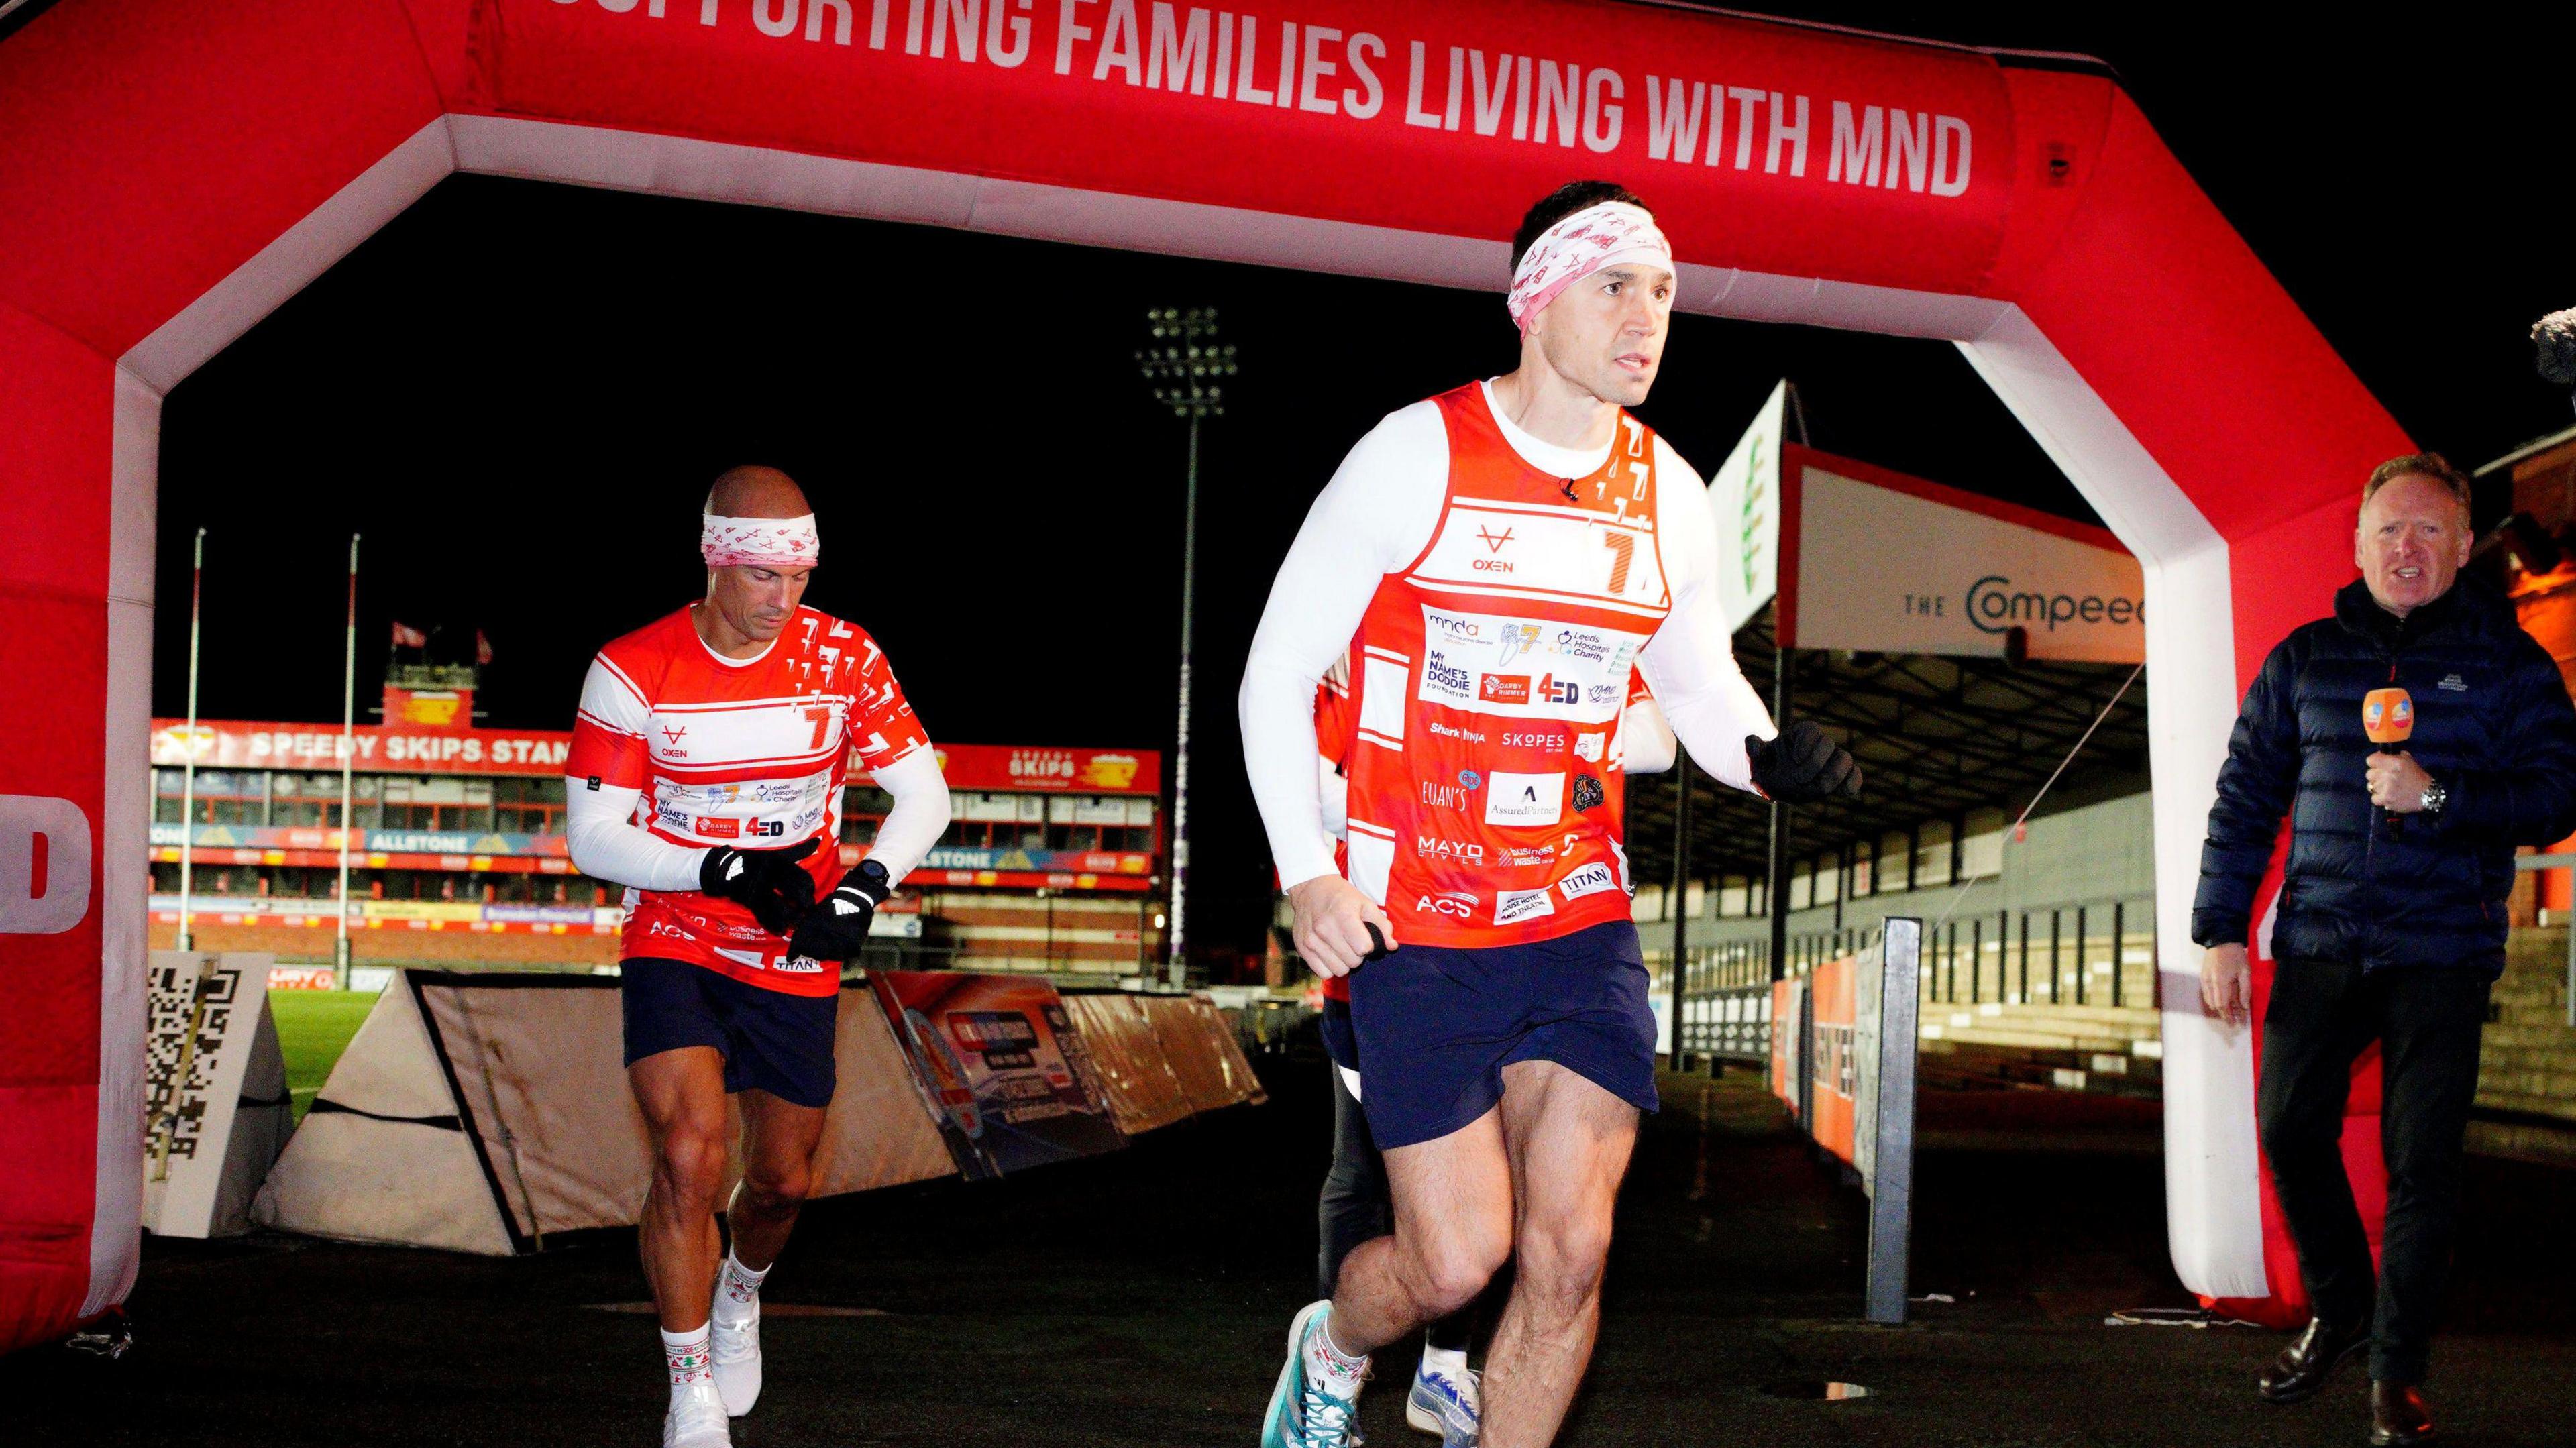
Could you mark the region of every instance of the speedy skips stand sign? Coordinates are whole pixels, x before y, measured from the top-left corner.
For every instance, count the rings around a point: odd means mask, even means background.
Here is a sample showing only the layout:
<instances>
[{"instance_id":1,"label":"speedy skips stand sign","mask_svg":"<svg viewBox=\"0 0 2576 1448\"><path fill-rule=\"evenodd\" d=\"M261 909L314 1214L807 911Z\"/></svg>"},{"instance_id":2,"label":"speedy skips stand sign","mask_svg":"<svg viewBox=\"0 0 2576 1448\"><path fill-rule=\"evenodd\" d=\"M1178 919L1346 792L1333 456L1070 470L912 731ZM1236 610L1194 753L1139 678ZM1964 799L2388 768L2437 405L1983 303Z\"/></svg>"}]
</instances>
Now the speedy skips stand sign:
<instances>
[{"instance_id":1,"label":"speedy skips stand sign","mask_svg":"<svg viewBox=\"0 0 2576 1448\"><path fill-rule=\"evenodd\" d=\"M1784 549L1779 565L1782 635L1793 647L1983 657L2004 655L2013 629L2021 629L2030 659L2136 664L2146 657L2144 583L2140 564L2105 530L1789 443L1782 451Z\"/></svg>"}]
</instances>

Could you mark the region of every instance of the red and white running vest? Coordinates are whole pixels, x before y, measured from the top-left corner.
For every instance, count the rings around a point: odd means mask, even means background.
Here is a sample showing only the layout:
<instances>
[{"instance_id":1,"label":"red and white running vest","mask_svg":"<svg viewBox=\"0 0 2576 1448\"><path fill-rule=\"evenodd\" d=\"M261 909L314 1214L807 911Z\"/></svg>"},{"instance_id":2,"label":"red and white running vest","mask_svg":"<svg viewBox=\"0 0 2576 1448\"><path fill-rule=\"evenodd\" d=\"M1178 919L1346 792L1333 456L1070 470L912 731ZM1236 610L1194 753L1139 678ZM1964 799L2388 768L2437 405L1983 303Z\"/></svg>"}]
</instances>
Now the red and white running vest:
<instances>
[{"instance_id":1,"label":"red and white running vest","mask_svg":"<svg viewBox=\"0 0 2576 1448\"><path fill-rule=\"evenodd\" d=\"M775 849L818 838L822 845L802 863L822 895L838 883L842 794L852 755L871 772L931 746L878 646L863 629L802 606L769 648L751 660L724 659L701 642L688 607L607 645L586 680L566 768L575 789L589 780L642 791L635 823L674 845ZM684 960L763 988L799 995L830 995L838 990L838 972L790 960L784 939L769 933L738 903L692 891L629 890L620 954Z\"/></svg>"},{"instance_id":2,"label":"red and white running vest","mask_svg":"<svg viewBox=\"0 0 2576 1448\"><path fill-rule=\"evenodd\" d=\"M1671 608L1658 540L1654 434L1622 411L1607 463L1590 475L1569 479L1539 471L1510 446L1476 383L1438 397L1451 456L1442 512L1422 553L1378 585L1353 644L1354 741L1345 765L1349 783L1348 879L1386 908L1399 943L1481 948L1545 940L1630 915L1629 876L1619 844L1614 744L1637 655Z\"/></svg>"}]
</instances>

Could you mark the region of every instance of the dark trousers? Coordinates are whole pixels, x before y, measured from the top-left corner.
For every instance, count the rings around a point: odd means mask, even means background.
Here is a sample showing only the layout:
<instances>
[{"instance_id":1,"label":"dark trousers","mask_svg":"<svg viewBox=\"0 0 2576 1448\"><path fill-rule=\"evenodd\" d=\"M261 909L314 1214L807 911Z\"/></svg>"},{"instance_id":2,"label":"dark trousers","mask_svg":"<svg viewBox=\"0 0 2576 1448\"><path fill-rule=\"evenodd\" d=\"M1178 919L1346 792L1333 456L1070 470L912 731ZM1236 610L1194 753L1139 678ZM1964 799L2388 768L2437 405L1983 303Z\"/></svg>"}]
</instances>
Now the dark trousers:
<instances>
[{"instance_id":1,"label":"dark trousers","mask_svg":"<svg viewBox=\"0 0 2576 1448\"><path fill-rule=\"evenodd\" d=\"M2315 1314L2339 1326L2372 1323L2371 1377L2398 1384L2420 1384L2426 1373L2430 1339L2456 1236L2462 1141L2475 1091L2491 982L2479 969L2393 968L2365 974L2357 965L2302 959L2280 960L2265 1013L2258 1110L2262 1142ZM2381 1270L2375 1288L2367 1241L2339 1150L2351 1065L2374 1039L2382 1045L2382 1146L2388 1181Z\"/></svg>"},{"instance_id":2,"label":"dark trousers","mask_svg":"<svg viewBox=\"0 0 2576 1448\"><path fill-rule=\"evenodd\" d=\"M1352 1096L1339 1068L1329 1066L1334 1093L1334 1154L1319 1200L1319 1297L1333 1297L1344 1257L1360 1243L1392 1232L1392 1206L1382 1155L1376 1148L1360 1102ZM1445 1350L1467 1351L1473 1334L1477 1309L1473 1304L1429 1325L1428 1345Z\"/></svg>"}]
</instances>

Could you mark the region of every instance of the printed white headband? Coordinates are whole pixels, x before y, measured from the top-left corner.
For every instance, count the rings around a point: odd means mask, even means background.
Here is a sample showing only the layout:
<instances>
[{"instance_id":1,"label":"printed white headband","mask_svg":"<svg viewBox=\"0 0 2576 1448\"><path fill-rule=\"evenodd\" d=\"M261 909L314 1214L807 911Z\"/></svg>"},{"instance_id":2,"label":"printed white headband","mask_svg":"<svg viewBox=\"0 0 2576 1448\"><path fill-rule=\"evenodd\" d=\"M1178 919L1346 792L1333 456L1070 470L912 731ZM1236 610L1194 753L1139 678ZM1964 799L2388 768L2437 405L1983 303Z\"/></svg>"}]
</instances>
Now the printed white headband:
<instances>
[{"instance_id":1,"label":"printed white headband","mask_svg":"<svg viewBox=\"0 0 2576 1448\"><path fill-rule=\"evenodd\" d=\"M1669 244L1649 213L1636 205L1614 201L1602 203L1567 216L1541 234L1524 254L1507 295L1507 307L1515 322L1526 334L1540 311L1570 286L1603 268L1629 262L1650 261L1670 272L1675 269Z\"/></svg>"},{"instance_id":2,"label":"printed white headband","mask_svg":"<svg viewBox=\"0 0 2576 1448\"><path fill-rule=\"evenodd\" d=\"M732 518L709 514L703 518L701 550L708 566L804 567L819 562L819 538L812 514L791 518Z\"/></svg>"}]
</instances>

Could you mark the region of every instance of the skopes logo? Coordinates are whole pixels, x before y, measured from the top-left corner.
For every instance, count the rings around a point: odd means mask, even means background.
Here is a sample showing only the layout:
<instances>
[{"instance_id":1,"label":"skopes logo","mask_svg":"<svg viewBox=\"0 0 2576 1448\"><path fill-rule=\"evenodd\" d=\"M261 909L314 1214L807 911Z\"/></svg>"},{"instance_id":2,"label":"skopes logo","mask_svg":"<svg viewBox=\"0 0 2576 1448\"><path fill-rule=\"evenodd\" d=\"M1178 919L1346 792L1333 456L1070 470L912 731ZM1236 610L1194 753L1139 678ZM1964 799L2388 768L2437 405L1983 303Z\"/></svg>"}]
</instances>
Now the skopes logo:
<instances>
[{"instance_id":1,"label":"skopes logo","mask_svg":"<svg viewBox=\"0 0 2576 1448\"><path fill-rule=\"evenodd\" d=\"M1537 749L1552 752L1564 750L1567 743L1567 735L1560 733L1516 732L1506 732L1501 739L1504 747Z\"/></svg>"},{"instance_id":2,"label":"skopes logo","mask_svg":"<svg viewBox=\"0 0 2576 1448\"><path fill-rule=\"evenodd\" d=\"M1434 836L1416 836L1416 856L1433 860L1477 864L1482 864L1486 858L1486 849L1481 843L1455 841Z\"/></svg>"},{"instance_id":3,"label":"skopes logo","mask_svg":"<svg viewBox=\"0 0 2576 1448\"><path fill-rule=\"evenodd\" d=\"M1990 575L1980 578L1968 588L1965 603L1970 622L1980 631L2000 636L2015 627L2053 631L2061 624L2142 625L2144 616L2144 602L2126 598L2015 590L2008 576Z\"/></svg>"},{"instance_id":4,"label":"skopes logo","mask_svg":"<svg viewBox=\"0 0 2576 1448\"><path fill-rule=\"evenodd\" d=\"M1413 908L1418 913L1431 913L1461 920L1472 919L1480 903L1477 895L1462 891L1444 891L1437 894L1421 894Z\"/></svg>"},{"instance_id":5,"label":"skopes logo","mask_svg":"<svg viewBox=\"0 0 2576 1448\"><path fill-rule=\"evenodd\" d=\"M1557 883L1556 889L1569 902L1591 894L1619 889L1617 880L1607 864L1594 862L1574 870Z\"/></svg>"}]
</instances>

